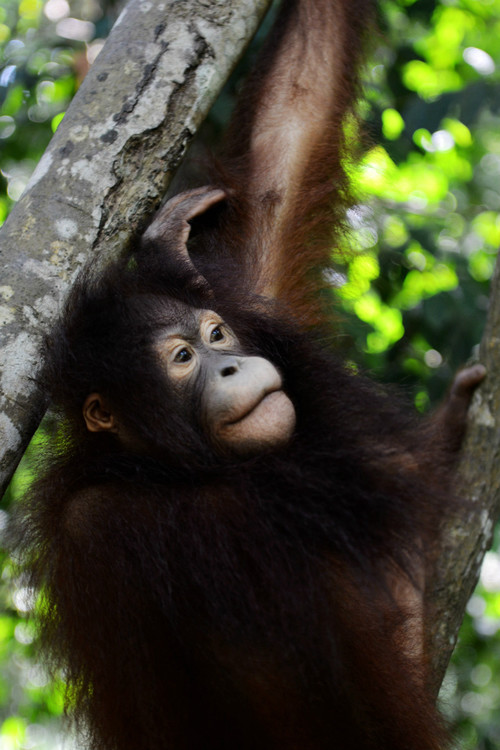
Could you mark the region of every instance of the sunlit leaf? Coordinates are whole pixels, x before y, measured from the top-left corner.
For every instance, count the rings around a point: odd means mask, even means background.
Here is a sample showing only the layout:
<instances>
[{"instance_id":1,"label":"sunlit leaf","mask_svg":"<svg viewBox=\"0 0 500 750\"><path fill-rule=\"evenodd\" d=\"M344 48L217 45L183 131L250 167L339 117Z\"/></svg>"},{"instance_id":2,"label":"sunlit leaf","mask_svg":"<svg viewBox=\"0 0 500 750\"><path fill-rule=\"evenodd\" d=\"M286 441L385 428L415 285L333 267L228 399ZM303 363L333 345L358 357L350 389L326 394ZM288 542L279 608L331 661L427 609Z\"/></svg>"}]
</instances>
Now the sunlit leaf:
<instances>
[{"instance_id":1,"label":"sunlit leaf","mask_svg":"<svg viewBox=\"0 0 500 750\"><path fill-rule=\"evenodd\" d=\"M489 211L482 211L472 222L472 227L484 240L488 244L493 248L498 249L500 246L500 217L497 212Z\"/></svg>"},{"instance_id":2,"label":"sunlit leaf","mask_svg":"<svg viewBox=\"0 0 500 750\"><path fill-rule=\"evenodd\" d=\"M437 70L427 63L420 60L412 60L404 66L402 74L403 81L408 88L416 92L424 99L433 98L445 92L458 91L462 84L462 80L459 74L453 70Z\"/></svg>"},{"instance_id":3,"label":"sunlit leaf","mask_svg":"<svg viewBox=\"0 0 500 750\"><path fill-rule=\"evenodd\" d=\"M2 743L2 750L14 750L19 747L24 740L26 731L26 724L25 720L17 716L12 716L4 720L0 728L0 740Z\"/></svg>"},{"instance_id":4,"label":"sunlit leaf","mask_svg":"<svg viewBox=\"0 0 500 750\"><path fill-rule=\"evenodd\" d=\"M6 98L0 109L0 115L15 116L22 105L24 97L23 88L21 85L11 87Z\"/></svg>"},{"instance_id":5,"label":"sunlit leaf","mask_svg":"<svg viewBox=\"0 0 500 750\"><path fill-rule=\"evenodd\" d=\"M394 140L400 136L405 126L404 121L400 113L396 110L392 108L387 108L382 114L382 121L383 133L386 138L390 140Z\"/></svg>"},{"instance_id":6,"label":"sunlit leaf","mask_svg":"<svg viewBox=\"0 0 500 750\"><path fill-rule=\"evenodd\" d=\"M63 119L66 112L62 112L52 118L51 125L52 132L55 132L58 126Z\"/></svg>"},{"instance_id":7,"label":"sunlit leaf","mask_svg":"<svg viewBox=\"0 0 500 750\"><path fill-rule=\"evenodd\" d=\"M390 215L392 216L387 216L384 222L384 235L383 233L384 240L387 244L393 247L399 247L406 243L409 237L407 228L401 217L396 215Z\"/></svg>"},{"instance_id":8,"label":"sunlit leaf","mask_svg":"<svg viewBox=\"0 0 500 750\"><path fill-rule=\"evenodd\" d=\"M491 279L495 265L495 259L492 255L482 251L478 251L469 256L468 261L469 271L472 277L477 281L483 282Z\"/></svg>"}]
</instances>

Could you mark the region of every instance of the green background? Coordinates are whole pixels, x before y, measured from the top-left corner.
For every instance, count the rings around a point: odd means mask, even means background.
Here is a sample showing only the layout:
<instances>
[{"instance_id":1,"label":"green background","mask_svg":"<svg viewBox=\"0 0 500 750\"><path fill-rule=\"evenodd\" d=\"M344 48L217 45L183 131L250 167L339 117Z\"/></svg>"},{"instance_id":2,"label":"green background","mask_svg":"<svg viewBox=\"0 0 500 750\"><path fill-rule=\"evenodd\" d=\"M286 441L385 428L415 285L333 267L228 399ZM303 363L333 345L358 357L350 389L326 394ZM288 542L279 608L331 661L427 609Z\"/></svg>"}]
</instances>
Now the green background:
<instances>
[{"instance_id":1,"label":"green background","mask_svg":"<svg viewBox=\"0 0 500 750\"><path fill-rule=\"evenodd\" d=\"M352 366L397 385L423 413L441 398L456 369L473 355L482 333L488 302L488 290L500 236L500 0L389 0L381 3L379 31L372 34L370 58L364 72L364 97L359 106L362 128L352 119L347 124L349 141L359 145L359 160L345 158L358 203L348 214L349 228L343 247L331 252L336 270L332 276L331 303L337 309L336 345ZM100 0L0 0L0 223L17 200L93 57L97 54L119 8ZM30 594L16 579L10 560L0 558L0 750L57 750L61 742L62 685L51 686L33 646L34 632L26 616L32 605ZM459 747L483 750L500 747L500 557L497 543L486 557L479 585L469 605L458 645L442 691L442 706L457 734ZM35 471L36 455L44 436L39 430L9 489L0 514L0 529L5 526L9 510ZM234 100L237 77L233 77L213 110L207 132L216 133L224 126ZM249 65L245 61L238 69L239 74Z\"/></svg>"}]
</instances>

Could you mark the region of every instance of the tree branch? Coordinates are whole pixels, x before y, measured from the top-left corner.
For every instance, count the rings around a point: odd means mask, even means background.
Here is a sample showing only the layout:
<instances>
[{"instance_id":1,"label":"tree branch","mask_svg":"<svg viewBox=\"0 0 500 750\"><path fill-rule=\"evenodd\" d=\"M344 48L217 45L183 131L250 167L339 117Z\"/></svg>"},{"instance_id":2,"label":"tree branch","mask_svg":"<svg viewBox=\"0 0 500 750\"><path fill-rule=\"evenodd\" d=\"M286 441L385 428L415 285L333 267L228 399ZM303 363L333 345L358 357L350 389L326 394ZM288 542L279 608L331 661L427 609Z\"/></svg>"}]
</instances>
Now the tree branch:
<instances>
[{"instance_id":1,"label":"tree branch","mask_svg":"<svg viewBox=\"0 0 500 750\"><path fill-rule=\"evenodd\" d=\"M500 369L500 264L497 263L490 294L490 306L488 318L480 349L480 360L487 368L487 376L474 395L468 417L468 427L456 484L456 494L468 500L468 505L459 517L449 518L443 536L443 542L439 560L434 569L434 578L429 588L428 598L432 605L432 621L429 626L435 666L436 686L440 684L455 644L465 607L476 585L485 551L491 546L494 526L500 514L500 382L497 375Z\"/></svg>"},{"instance_id":2,"label":"tree branch","mask_svg":"<svg viewBox=\"0 0 500 750\"><path fill-rule=\"evenodd\" d=\"M271 0L172 0L158 1L132 0L118 19L102 52L86 77L23 194L0 232L0 262L2 270L0 297L0 492L5 488L45 409L36 386L40 339L51 324L77 272L90 257L116 255L160 201L190 141L263 17Z\"/></svg>"}]
</instances>

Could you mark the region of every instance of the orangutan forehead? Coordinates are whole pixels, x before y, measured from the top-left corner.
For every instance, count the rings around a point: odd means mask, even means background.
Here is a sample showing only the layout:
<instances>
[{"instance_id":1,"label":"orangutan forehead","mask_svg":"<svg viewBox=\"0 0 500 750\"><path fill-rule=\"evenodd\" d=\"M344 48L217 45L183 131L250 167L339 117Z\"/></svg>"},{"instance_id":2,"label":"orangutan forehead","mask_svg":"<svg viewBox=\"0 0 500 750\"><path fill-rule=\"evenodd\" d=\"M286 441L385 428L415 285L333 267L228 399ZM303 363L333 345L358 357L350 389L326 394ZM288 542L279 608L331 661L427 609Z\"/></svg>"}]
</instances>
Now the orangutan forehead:
<instances>
[{"instance_id":1,"label":"orangutan forehead","mask_svg":"<svg viewBox=\"0 0 500 750\"><path fill-rule=\"evenodd\" d=\"M154 314L157 328L161 329L162 334L175 335L175 334L190 337L195 337L203 326L210 324L218 324L223 322L220 316L215 311L190 307L179 301L175 301L169 300L165 302L156 298L154 305Z\"/></svg>"},{"instance_id":2,"label":"orangutan forehead","mask_svg":"<svg viewBox=\"0 0 500 750\"><path fill-rule=\"evenodd\" d=\"M138 319L145 322L154 323L154 327L163 328L178 325L182 327L186 327L199 326L201 320L206 310L201 309L190 306L180 300L173 299L151 294L142 294L130 298L128 301L129 310L134 314L136 314Z\"/></svg>"}]
</instances>

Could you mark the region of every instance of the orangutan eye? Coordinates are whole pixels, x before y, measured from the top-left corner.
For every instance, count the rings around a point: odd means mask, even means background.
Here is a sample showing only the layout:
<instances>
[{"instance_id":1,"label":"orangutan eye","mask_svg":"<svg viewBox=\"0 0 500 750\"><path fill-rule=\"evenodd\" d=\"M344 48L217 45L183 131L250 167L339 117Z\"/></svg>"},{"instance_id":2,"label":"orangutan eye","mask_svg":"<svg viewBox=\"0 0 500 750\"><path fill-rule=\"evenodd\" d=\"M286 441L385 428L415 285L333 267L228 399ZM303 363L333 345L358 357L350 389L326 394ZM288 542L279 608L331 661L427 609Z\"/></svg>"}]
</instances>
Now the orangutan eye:
<instances>
[{"instance_id":1,"label":"orangutan eye","mask_svg":"<svg viewBox=\"0 0 500 750\"><path fill-rule=\"evenodd\" d=\"M185 363L189 362L192 358L192 353L186 348L182 348L184 349L179 350L175 356L174 361L176 363Z\"/></svg>"},{"instance_id":2,"label":"orangutan eye","mask_svg":"<svg viewBox=\"0 0 500 750\"><path fill-rule=\"evenodd\" d=\"M220 327L218 326L213 329L212 330L210 334L210 343L220 341L224 339L224 335Z\"/></svg>"}]
</instances>

